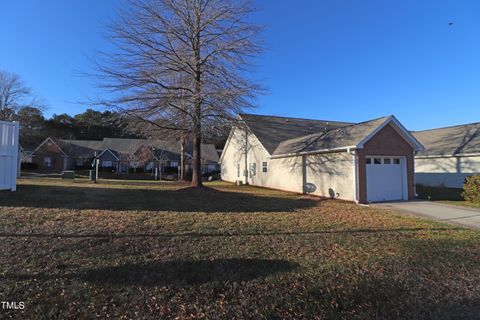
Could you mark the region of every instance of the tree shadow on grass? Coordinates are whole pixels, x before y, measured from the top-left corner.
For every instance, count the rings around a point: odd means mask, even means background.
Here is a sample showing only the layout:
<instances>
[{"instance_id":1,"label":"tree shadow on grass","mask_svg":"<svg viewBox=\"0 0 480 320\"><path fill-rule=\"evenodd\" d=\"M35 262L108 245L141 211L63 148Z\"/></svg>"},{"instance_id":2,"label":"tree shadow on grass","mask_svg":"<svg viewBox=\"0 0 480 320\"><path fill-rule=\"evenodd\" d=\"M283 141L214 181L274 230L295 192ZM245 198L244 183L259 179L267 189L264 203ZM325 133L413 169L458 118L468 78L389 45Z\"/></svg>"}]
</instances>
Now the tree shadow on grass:
<instances>
[{"instance_id":1,"label":"tree shadow on grass","mask_svg":"<svg viewBox=\"0 0 480 320\"><path fill-rule=\"evenodd\" d=\"M346 269L335 278L318 285L309 292L305 311L307 315L315 315L321 312L326 318L337 319L350 318L369 319L478 319L480 314L480 280L477 273L480 268L479 249L476 241L449 239L422 239L414 238L401 242L402 253L381 261L372 268L364 268L360 276L352 276L353 272Z\"/></svg>"},{"instance_id":2,"label":"tree shadow on grass","mask_svg":"<svg viewBox=\"0 0 480 320\"><path fill-rule=\"evenodd\" d=\"M79 209L130 210L163 211L188 212L260 212L293 211L297 209L307 208L315 206L319 200L302 198L286 197L276 197L250 194L245 192L225 192L210 188L186 188L175 190L135 189L121 189L101 187L60 186L40 185L20 185L16 193L0 193L0 206L51 208Z\"/></svg>"},{"instance_id":3,"label":"tree shadow on grass","mask_svg":"<svg viewBox=\"0 0 480 320\"><path fill-rule=\"evenodd\" d=\"M428 291L418 291L411 282L404 279L393 277L374 275L373 272L356 282L352 282L337 289L329 290L320 287L310 292L308 298L311 303L307 304L305 312L307 316L314 316L321 312L327 319L403 319L407 320L440 319L479 319L480 311L480 298L444 297L429 296ZM435 286L434 282L422 285Z\"/></svg>"},{"instance_id":4,"label":"tree shadow on grass","mask_svg":"<svg viewBox=\"0 0 480 320\"><path fill-rule=\"evenodd\" d=\"M286 260L248 259L237 258L235 259L195 260L181 260L135 264L131 263L117 266L89 269L76 273L67 273L62 275L48 274L28 274L6 275L5 279L23 280L38 279L46 280L60 278L78 279L84 281L102 284L146 286L185 286L216 282L238 282L249 281L278 273L288 272L299 267L298 263L293 263ZM69 266L64 266L67 271Z\"/></svg>"}]
</instances>

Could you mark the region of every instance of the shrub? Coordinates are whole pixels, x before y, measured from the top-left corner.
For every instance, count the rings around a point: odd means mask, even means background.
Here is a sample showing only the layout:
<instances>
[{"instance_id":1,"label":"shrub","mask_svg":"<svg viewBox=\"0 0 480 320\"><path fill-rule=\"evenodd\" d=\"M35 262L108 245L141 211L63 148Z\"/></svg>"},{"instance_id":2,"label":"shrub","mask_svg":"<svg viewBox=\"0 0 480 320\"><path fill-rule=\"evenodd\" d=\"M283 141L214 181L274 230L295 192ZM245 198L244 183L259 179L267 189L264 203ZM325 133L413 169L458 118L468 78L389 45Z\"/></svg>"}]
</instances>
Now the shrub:
<instances>
[{"instance_id":1,"label":"shrub","mask_svg":"<svg viewBox=\"0 0 480 320\"><path fill-rule=\"evenodd\" d=\"M216 170L218 171L213 171L202 174L203 177L216 176L218 176L220 173L220 171Z\"/></svg>"},{"instance_id":2,"label":"shrub","mask_svg":"<svg viewBox=\"0 0 480 320\"><path fill-rule=\"evenodd\" d=\"M38 168L38 164L36 163L21 163L21 170L37 170Z\"/></svg>"},{"instance_id":3,"label":"shrub","mask_svg":"<svg viewBox=\"0 0 480 320\"><path fill-rule=\"evenodd\" d=\"M178 174L178 167L175 167L167 166L164 168L164 172L167 174Z\"/></svg>"},{"instance_id":4,"label":"shrub","mask_svg":"<svg viewBox=\"0 0 480 320\"><path fill-rule=\"evenodd\" d=\"M480 176L476 175L478 176L475 176L467 177L463 189L464 190L462 194L465 200L469 201L473 203L477 203L480 204Z\"/></svg>"},{"instance_id":5,"label":"shrub","mask_svg":"<svg viewBox=\"0 0 480 320\"><path fill-rule=\"evenodd\" d=\"M144 168L140 167L136 168L129 168L128 172L131 173L142 173L144 172Z\"/></svg>"}]
</instances>

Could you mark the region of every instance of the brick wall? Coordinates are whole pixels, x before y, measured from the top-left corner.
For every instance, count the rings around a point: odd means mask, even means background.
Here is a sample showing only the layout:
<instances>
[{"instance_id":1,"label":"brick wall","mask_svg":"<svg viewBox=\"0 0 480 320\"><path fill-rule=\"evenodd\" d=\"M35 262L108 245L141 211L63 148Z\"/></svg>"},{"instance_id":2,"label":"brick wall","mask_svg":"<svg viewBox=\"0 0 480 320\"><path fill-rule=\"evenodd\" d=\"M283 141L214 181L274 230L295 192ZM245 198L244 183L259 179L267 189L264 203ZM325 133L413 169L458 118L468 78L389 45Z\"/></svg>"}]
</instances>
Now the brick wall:
<instances>
[{"instance_id":1,"label":"brick wall","mask_svg":"<svg viewBox=\"0 0 480 320\"><path fill-rule=\"evenodd\" d=\"M38 168L43 170L54 171L58 172L63 170L64 160L64 155L57 145L51 142L47 141L37 150L32 158L32 162L37 164ZM45 157L50 157L52 161L52 165L50 168L45 166L45 162L44 161Z\"/></svg>"}]
</instances>

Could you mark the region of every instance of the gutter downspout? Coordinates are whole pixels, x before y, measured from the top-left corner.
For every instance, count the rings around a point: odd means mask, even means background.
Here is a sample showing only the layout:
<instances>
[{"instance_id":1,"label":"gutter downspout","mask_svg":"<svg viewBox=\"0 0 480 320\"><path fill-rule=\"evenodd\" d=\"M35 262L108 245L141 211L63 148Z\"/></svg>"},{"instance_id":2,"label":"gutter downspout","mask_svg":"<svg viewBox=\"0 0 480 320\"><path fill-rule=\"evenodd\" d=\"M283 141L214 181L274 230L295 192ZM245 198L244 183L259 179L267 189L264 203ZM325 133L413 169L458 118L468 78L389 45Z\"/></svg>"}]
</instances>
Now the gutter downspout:
<instances>
[{"instance_id":1,"label":"gutter downspout","mask_svg":"<svg viewBox=\"0 0 480 320\"><path fill-rule=\"evenodd\" d=\"M248 185L248 156L248 129L246 125L245 126L245 165L244 171L245 181L245 185Z\"/></svg>"},{"instance_id":2,"label":"gutter downspout","mask_svg":"<svg viewBox=\"0 0 480 320\"><path fill-rule=\"evenodd\" d=\"M302 155L302 188L303 194L307 194L307 186L306 188L307 182L307 157L306 155Z\"/></svg>"},{"instance_id":3,"label":"gutter downspout","mask_svg":"<svg viewBox=\"0 0 480 320\"><path fill-rule=\"evenodd\" d=\"M354 198L355 203L359 203L358 181L358 158L356 152L351 150L350 148L347 148L347 154L348 152L351 156L352 154L353 166L353 180L354 180L353 184Z\"/></svg>"}]
</instances>

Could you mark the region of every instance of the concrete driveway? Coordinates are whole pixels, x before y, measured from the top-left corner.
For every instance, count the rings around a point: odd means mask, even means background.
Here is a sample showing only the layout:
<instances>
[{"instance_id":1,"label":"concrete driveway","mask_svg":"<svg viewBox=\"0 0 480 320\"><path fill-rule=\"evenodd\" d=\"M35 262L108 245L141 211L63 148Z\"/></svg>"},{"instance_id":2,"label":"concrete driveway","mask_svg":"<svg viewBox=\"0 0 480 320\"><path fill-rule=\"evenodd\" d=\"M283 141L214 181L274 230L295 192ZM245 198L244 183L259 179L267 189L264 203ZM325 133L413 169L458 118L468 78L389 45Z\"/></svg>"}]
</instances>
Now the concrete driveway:
<instances>
[{"instance_id":1,"label":"concrete driveway","mask_svg":"<svg viewBox=\"0 0 480 320\"><path fill-rule=\"evenodd\" d=\"M402 213L410 214L444 222L459 224L473 228L477 228L480 229L480 209L468 208L457 206L442 204L429 201L410 201L408 202L393 202L373 204L371 206L387 208Z\"/></svg>"}]
</instances>

